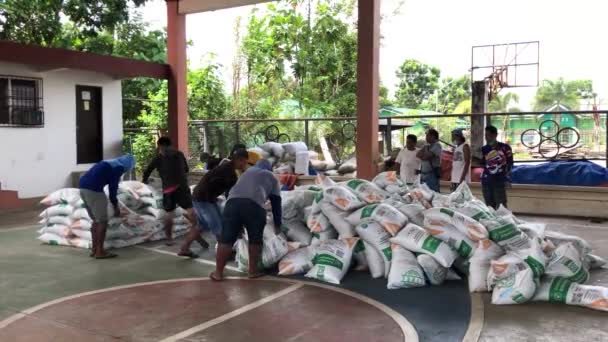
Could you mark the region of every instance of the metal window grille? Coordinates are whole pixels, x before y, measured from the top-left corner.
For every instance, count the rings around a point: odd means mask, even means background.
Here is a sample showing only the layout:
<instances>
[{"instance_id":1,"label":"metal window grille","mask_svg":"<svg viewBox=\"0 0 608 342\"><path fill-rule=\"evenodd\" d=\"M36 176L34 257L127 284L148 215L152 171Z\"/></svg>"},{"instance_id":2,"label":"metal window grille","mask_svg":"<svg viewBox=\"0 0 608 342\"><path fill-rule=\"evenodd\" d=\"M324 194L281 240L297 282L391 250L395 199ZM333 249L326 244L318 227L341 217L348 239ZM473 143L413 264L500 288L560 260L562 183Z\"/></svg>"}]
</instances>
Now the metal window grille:
<instances>
[{"instance_id":1,"label":"metal window grille","mask_svg":"<svg viewBox=\"0 0 608 342\"><path fill-rule=\"evenodd\" d=\"M0 76L0 127L4 126L13 127L44 127L44 118L42 88L42 79L10 76Z\"/></svg>"}]
</instances>

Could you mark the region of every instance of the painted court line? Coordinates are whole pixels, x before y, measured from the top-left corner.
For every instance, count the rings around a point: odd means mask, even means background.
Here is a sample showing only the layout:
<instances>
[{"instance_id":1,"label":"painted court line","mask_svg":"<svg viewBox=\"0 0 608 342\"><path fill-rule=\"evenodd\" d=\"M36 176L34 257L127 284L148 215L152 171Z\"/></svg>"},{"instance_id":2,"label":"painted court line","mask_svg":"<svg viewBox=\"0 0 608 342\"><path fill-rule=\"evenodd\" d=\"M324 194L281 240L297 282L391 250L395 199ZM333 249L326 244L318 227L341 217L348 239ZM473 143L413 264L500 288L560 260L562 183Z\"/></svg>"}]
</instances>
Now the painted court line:
<instances>
[{"instance_id":1,"label":"painted court line","mask_svg":"<svg viewBox=\"0 0 608 342\"><path fill-rule=\"evenodd\" d=\"M32 225L28 226L16 227L10 228L0 229L0 233L4 233L9 232L26 230L38 228L40 228L43 226L39 225Z\"/></svg>"},{"instance_id":2,"label":"painted court line","mask_svg":"<svg viewBox=\"0 0 608 342\"><path fill-rule=\"evenodd\" d=\"M161 340L160 342L175 342L193 335L214 326L252 310L302 288L305 284L296 284L291 286L274 294L244 306L238 309L201 324L179 333Z\"/></svg>"},{"instance_id":3,"label":"painted court line","mask_svg":"<svg viewBox=\"0 0 608 342\"><path fill-rule=\"evenodd\" d=\"M471 301L471 314L469 324L466 332L463 338L462 342L477 342L479 339L483 328L484 322L484 307L482 295L481 293L470 293Z\"/></svg>"},{"instance_id":4,"label":"painted court line","mask_svg":"<svg viewBox=\"0 0 608 342\"><path fill-rule=\"evenodd\" d=\"M163 250L158 248L154 248L141 246L133 246L136 248L167 255L176 256L174 257L179 257L177 254L170 251ZM216 262L208 260L201 258L195 258L197 259L192 259L192 261L216 267ZM232 271L242 273L244 273L237 268L226 264L225 268Z\"/></svg>"}]
</instances>

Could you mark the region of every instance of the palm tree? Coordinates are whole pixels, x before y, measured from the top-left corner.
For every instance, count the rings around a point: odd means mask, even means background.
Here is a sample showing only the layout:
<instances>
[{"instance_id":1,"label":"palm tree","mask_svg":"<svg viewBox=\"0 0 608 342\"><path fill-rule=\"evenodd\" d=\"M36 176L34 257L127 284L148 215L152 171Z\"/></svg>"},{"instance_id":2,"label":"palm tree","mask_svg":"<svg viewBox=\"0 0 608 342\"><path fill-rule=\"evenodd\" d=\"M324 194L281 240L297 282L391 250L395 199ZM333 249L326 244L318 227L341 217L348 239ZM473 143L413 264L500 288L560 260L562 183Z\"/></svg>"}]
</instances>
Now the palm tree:
<instances>
[{"instance_id":1,"label":"palm tree","mask_svg":"<svg viewBox=\"0 0 608 342\"><path fill-rule=\"evenodd\" d=\"M573 110L577 110L579 107L579 101L582 99L588 99L592 97L592 81L588 80L583 80L567 81L562 78L555 80L544 80L542 86L537 89L534 101L534 111L541 111L553 105L562 105Z\"/></svg>"},{"instance_id":2,"label":"palm tree","mask_svg":"<svg viewBox=\"0 0 608 342\"><path fill-rule=\"evenodd\" d=\"M497 95L488 105L488 111L496 113L515 112L519 112L521 111L518 107L511 106L512 103L517 104L519 103L519 95L514 93L507 93L503 95ZM507 134L506 134L509 117L508 115L503 116L502 129L503 134L501 138L503 141L506 140Z\"/></svg>"}]
</instances>

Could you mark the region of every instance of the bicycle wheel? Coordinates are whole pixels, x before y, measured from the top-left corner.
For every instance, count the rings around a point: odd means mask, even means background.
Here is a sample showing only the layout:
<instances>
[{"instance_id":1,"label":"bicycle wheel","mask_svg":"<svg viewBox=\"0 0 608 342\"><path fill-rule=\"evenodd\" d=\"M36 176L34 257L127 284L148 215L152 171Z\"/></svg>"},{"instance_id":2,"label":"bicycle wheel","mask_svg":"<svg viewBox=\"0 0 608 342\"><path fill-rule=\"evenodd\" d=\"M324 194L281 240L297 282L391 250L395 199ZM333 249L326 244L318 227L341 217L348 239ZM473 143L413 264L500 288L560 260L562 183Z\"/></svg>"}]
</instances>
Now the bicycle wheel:
<instances>
[{"instance_id":1,"label":"bicycle wheel","mask_svg":"<svg viewBox=\"0 0 608 342\"><path fill-rule=\"evenodd\" d=\"M273 125L266 127L265 133L267 141L277 141L280 134L279 128L277 126Z\"/></svg>"},{"instance_id":2,"label":"bicycle wheel","mask_svg":"<svg viewBox=\"0 0 608 342\"><path fill-rule=\"evenodd\" d=\"M538 146L538 151L541 156L546 159L554 159L558 157L560 150L560 146L556 139L544 139Z\"/></svg>"},{"instance_id":3,"label":"bicycle wheel","mask_svg":"<svg viewBox=\"0 0 608 342\"><path fill-rule=\"evenodd\" d=\"M354 124L350 123L347 123L342 126L341 132L345 140L347 140L354 139L356 135L356 127Z\"/></svg>"},{"instance_id":4,"label":"bicycle wheel","mask_svg":"<svg viewBox=\"0 0 608 342\"><path fill-rule=\"evenodd\" d=\"M540 144L542 139L541 138L539 131L536 129L529 129L525 131L521 134L520 138L522 145L530 149L537 148Z\"/></svg>"},{"instance_id":5,"label":"bicycle wheel","mask_svg":"<svg viewBox=\"0 0 608 342\"><path fill-rule=\"evenodd\" d=\"M256 146L259 146L265 143L266 141L266 135L262 132L258 132L254 135L253 139Z\"/></svg>"},{"instance_id":6,"label":"bicycle wheel","mask_svg":"<svg viewBox=\"0 0 608 342\"><path fill-rule=\"evenodd\" d=\"M560 129L559 123L554 120L544 120L539 126L539 130L538 130L541 136L542 137L546 139L552 139L556 137Z\"/></svg>"},{"instance_id":7,"label":"bicycle wheel","mask_svg":"<svg viewBox=\"0 0 608 342\"><path fill-rule=\"evenodd\" d=\"M580 140L580 135L577 130L574 129L570 127L566 127L559 130L557 134L557 139L560 146L560 147L568 149L577 146ZM573 139L568 139L568 143L565 144L561 142L563 137L573 137Z\"/></svg>"},{"instance_id":8,"label":"bicycle wheel","mask_svg":"<svg viewBox=\"0 0 608 342\"><path fill-rule=\"evenodd\" d=\"M277 140L278 143L288 143L292 140L290 138L287 134L283 133L278 135Z\"/></svg>"}]
</instances>

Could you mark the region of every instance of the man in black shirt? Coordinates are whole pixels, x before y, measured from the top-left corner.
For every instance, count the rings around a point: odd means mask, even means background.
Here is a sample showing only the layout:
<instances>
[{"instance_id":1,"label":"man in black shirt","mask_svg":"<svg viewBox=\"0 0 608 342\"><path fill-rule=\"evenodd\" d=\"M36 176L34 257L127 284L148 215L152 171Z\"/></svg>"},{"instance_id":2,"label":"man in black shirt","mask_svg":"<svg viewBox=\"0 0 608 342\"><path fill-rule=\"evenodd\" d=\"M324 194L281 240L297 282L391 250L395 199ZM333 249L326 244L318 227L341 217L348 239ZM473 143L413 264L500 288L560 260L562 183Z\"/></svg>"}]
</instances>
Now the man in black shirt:
<instances>
[{"instance_id":1,"label":"man in black shirt","mask_svg":"<svg viewBox=\"0 0 608 342\"><path fill-rule=\"evenodd\" d=\"M217 204L217 199L220 195L228 192L236 183L238 178L236 170L244 170L247 164L248 158L248 153L246 149L241 148L234 151L231 157L231 160L223 163L206 173L194 189L193 194L193 204L198 222L198 227L192 226L184 243L178 255L194 258L199 257L190 250L190 245L196 240L202 239L200 233L205 230L211 231L216 237L220 234L222 226L221 214Z\"/></svg>"},{"instance_id":2,"label":"man in black shirt","mask_svg":"<svg viewBox=\"0 0 608 342\"><path fill-rule=\"evenodd\" d=\"M180 151L172 147L171 140L167 137L160 137L157 143L157 154L148 166L144 172L142 182L147 184L151 173L155 168L158 172L162 181L163 201L163 207L167 214L165 218L165 226L164 228L167 240L167 245L173 245L173 240L172 236L174 211L178 205L185 210L187 219L193 224L195 223L192 208L192 198L187 179L189 168L184 154Z\"/></svg>"}]
</instances>

